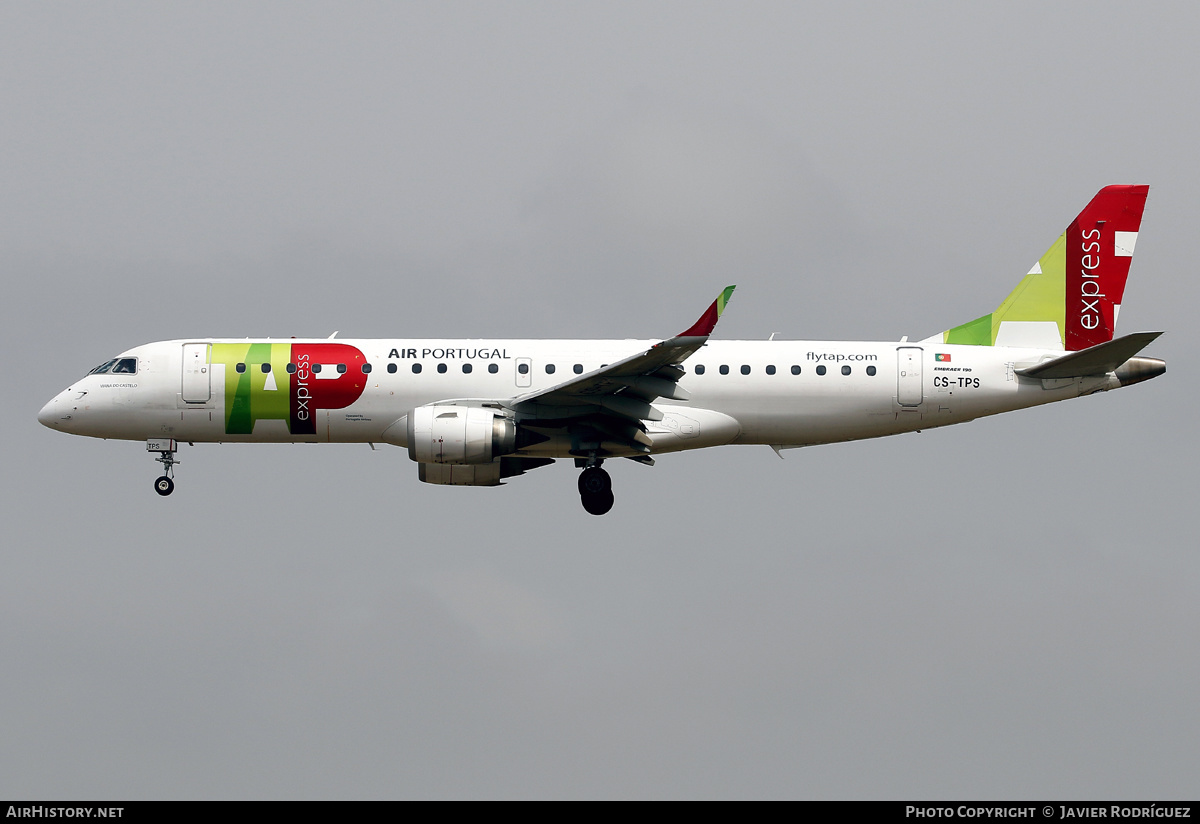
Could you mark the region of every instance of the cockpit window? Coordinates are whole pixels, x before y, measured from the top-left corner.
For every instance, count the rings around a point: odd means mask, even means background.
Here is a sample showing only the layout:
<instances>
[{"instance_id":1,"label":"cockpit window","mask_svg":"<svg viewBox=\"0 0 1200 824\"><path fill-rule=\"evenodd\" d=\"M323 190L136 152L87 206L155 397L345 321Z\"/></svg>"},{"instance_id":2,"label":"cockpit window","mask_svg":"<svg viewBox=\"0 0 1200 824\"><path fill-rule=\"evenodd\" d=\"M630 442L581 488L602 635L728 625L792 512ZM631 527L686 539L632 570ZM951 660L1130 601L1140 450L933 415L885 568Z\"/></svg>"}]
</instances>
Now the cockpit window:
<instances>
[{"instance_id":1,"label":"cockpit window","mask_svg":"<svg viewBox=\"0 0 1200 824\"><path fill-rule=\"evenodd\" d=\"M112 374L135 374L137 370L137 358L120 358L112 370Z\"/></svg>"},{"instance_id":2,"label":"cockpit window","mask_svg":"<svg viewBox=\"0 0 1200 824\"><path fill-rule=\"evenodd\" d=\"M88 375L99 374L103 374L108 373L110 369L117 361L117 359L112 359L89 371Z\"/></svg>"}]
</instances>

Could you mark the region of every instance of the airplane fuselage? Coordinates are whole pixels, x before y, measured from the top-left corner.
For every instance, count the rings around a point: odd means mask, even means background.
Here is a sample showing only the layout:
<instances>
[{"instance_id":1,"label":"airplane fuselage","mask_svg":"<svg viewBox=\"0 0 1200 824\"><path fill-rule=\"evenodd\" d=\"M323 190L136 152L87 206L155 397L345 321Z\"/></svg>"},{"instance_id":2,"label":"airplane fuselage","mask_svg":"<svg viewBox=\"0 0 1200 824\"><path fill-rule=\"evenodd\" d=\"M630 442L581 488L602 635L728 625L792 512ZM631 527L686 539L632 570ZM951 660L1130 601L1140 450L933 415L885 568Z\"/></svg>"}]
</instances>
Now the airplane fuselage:
<instances>
[{"instance_id":1,"label":"airplane fuselage","mask_svg":"<svg viewBox=\"0 0 1200 824\"><path fill-rule=\"evenodd\" d=\"M478 403L544 390L653 346L652 340L579 341L519 340L387 340L209 339L152 343L129 350L118 357L137 360L132 372L85 375L45 405L38 419L61 432L133 441L164 437L186 442L312 442L408 444L404 428L395 424L415 408L449 400ZM687 400L661 399L653 404L663 419L647 423L654 454L729 443L801 446L876 437L955 423L1122 386L1115 374L1046 381L1020 376L1015 371L1061 354L1053 351L934 343L817 341L710 341L689 358L679 386L691 395ZM572 457L570 439L552 435L513 454L558 458ZM517 423L537 429L540 421L517 415Z\"/></svg>"}]
</instances>

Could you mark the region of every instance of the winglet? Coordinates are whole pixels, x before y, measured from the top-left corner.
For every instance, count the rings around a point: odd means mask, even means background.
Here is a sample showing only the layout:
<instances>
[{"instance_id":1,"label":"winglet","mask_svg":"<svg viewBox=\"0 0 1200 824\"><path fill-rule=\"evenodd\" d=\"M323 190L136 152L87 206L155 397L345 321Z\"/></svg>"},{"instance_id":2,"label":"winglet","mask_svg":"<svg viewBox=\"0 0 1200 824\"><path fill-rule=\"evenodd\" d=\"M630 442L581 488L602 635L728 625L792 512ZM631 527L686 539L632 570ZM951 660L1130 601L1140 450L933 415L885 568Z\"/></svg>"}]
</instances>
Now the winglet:
<instances>
[{"instance_id":1,"label":"winglet","mask_svg":"<svg viewBox=\"0 0 1200 824\"><path fill-rule=\"evenodd\" d=\"M710 335L736 287L730 286L725 288L722 292L707 309L691 328L681 333L676 337L706 337Z\"/></svg>"}]
</instances>

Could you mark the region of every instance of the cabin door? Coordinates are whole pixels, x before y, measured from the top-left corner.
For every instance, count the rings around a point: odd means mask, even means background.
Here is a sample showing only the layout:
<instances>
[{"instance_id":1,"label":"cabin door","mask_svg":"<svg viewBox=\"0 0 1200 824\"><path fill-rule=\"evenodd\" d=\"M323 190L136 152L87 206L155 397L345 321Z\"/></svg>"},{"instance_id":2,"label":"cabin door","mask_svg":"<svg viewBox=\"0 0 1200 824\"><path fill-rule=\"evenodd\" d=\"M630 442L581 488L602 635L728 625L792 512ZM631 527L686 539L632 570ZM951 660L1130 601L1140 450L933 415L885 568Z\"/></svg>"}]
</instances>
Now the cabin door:
<instances>
[{"instance_id":1,"label":"cabin door","mask_svg":"<svg viewBox=\"0 0 1200 824\"><path fill-rule=\"evenodd\" d=\"M182 381L181 394L183 400L188 403L207 403L211 396L210 382L211 368L209 361L209 343L189 343L183 345Z\"/></svg>"},{"instance_id":2,"label":"cabin door","mask_svg":"<svg viewBox=\"0 0 1200 824\"><path fill-rule=\"evenodd\" d=\"M923 400L922 365L923 350L918 347L898 347L897 352L898 359L897 368L897 400L900 406L909 407L920 406Z\"/></svg>"}]
</instances>

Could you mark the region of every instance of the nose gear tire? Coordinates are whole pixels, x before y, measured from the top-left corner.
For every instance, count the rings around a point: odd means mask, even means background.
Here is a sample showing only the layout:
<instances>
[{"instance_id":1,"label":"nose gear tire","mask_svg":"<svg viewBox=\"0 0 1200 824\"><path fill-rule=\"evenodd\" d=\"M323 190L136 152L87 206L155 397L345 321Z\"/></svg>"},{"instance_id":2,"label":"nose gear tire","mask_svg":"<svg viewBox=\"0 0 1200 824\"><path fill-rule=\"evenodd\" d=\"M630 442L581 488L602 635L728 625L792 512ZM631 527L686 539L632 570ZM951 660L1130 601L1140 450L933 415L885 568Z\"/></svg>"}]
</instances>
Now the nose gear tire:
<instances>
[{"instance_id":1,"label":"nose gear tire","mask_svg":"<svg viewBox=\"0 0 1200 824\"><path fill-rule=\"evenodd\" d=\"M581 495L610 492L612 487L611 478L606 470L596 467L589 467L580 474L578 481L578 488Z\"/></svg>"}]
</instances>

